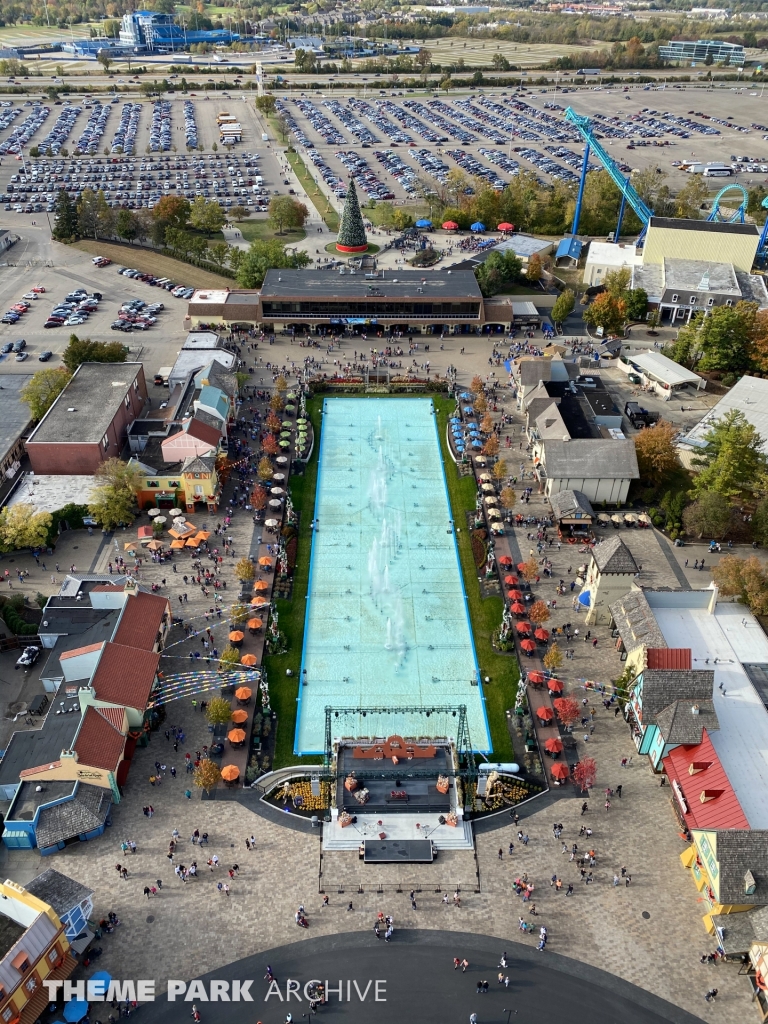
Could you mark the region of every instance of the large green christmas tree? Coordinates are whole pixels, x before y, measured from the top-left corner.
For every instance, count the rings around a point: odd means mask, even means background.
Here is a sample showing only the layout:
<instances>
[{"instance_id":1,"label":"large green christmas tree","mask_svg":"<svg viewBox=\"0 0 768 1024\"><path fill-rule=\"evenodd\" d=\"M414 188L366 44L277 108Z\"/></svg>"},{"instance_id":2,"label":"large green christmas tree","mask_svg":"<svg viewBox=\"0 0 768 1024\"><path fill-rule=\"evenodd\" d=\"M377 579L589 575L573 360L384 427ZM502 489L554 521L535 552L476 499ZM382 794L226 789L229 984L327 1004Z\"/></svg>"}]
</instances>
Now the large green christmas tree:
<instances>
[{"instance_id":1,"label":"large green christmas tree","mask_svg":"<svg viewBox=\"0 0 768 1024\"><path fill-rule=\"evenodd\" d=\"M336 245L337 249L342 252L357 252L366 251L368 244L354 181L352 178L347 193L344 208L342 213Z\"/></svg>"}]
</instances>

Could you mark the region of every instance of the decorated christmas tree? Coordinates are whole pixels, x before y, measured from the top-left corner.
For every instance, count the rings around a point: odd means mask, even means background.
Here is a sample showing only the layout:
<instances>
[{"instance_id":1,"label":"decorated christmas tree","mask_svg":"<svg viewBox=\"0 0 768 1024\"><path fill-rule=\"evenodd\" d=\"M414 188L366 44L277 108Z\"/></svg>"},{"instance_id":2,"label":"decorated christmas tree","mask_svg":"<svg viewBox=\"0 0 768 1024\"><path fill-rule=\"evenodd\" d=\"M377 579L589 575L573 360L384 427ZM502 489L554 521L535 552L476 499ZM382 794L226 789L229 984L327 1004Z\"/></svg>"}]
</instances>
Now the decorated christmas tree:
<instances>
[{"instance_id":1,"label":"decorated christmas tree","mask_svg":"<svg viewBox=\"0 0 768 1024\"><path fill-rule=\"evenodd\" d=\"M362 252L366 251L368 244L355 186L354 180L351 180L347 193L344 208L342 214L337 238L336 247L340 252Z\"/></svg>"}]
</instances>

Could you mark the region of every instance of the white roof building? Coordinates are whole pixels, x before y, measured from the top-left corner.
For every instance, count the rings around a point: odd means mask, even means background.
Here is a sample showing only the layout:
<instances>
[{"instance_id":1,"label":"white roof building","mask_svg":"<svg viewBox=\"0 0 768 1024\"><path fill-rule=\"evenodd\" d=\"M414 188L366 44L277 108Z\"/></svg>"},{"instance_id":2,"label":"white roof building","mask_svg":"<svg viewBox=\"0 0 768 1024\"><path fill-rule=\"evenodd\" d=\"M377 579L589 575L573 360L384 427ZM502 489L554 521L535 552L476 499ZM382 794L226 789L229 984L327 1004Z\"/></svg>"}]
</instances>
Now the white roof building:
<instances>
[{"instance_id":1,"label":"white roof building","mask_svg":"<svg viewBox=\"0 0 768 1024\"><path fill-rule=\"evenodd\" d=\"M689 385L701 389L706 386L703 378L660 353L652 350L647 350L642 352L623 355L617 367L628 373L635 372L640 374L644 383L651 384L658 393L667 400L672 396L672 392Z\"/></svg>"},{"instance_id":2,"label":"white roof building","mask_svg":"<svg viewBox=\"0 0 768 1024\"><path fill-rule=\"evenodd\" d=\"M631 268L642 265L642 255L633 244L621 244L592 241L589 246L583 277L583 283L591 287L602 284L608 272L619 270L625 267Z\"/></svg>"},{"instance_id":3,"label":"white roof building","mask_svg":"<svg viewBox=\"0 0 768 1024\"><path fill-rule=\"evenodd\" d=\"M768 455L768 381L747 375L741 378L716 405L711 408L697 425L691 429L681 442L684 446L696 449L705 447L705 436L716 422L735 410L741 412L749 423L754 426L763 439L762 451Z\"/></svg>"},{"instance_id":4,"label":"white roof building","mask_svg":"<svg viewBox=\"0 0 768 1024\"><path fill-rule=\"evenodd\" d=\"M743 604L717 603L713 612L706 605L698 606L697 592L646 592L645 596L669 648L691 648L693 669L714 669L714 707L720 728L709 733L709 737L752 829L768 829L768 709L743 665L768 667L768 638L759 623Z\"/></svg>"}]
</instances>

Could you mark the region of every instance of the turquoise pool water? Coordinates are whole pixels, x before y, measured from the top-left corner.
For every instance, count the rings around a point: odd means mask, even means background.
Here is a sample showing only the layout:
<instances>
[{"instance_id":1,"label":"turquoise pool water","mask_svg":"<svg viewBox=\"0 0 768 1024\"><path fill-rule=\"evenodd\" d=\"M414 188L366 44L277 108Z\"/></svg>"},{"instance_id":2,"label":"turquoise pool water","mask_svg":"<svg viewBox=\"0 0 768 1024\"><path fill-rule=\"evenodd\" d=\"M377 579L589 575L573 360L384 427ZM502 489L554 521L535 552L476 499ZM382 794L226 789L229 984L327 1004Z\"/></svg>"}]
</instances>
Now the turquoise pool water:
<instances>
[{"instance_id":1,"label":"turquoise pool water","mask_svg":"<svg viewBox=\"0 0 768 1024\"><path fill-rule=\"evenodd\" d=\"M316 504L295 746L297 754L318 753L324 749L325 706L338 708L466 705L473 748L488 752L491 745L451 519L432 400L419 398L330 398L325 401L320 445ZM423 715L400 713L390 729L406 736L429 732ZM371 735L371 729L348 720L339 726L339 735Z\"/></svg>"}]
</instances>

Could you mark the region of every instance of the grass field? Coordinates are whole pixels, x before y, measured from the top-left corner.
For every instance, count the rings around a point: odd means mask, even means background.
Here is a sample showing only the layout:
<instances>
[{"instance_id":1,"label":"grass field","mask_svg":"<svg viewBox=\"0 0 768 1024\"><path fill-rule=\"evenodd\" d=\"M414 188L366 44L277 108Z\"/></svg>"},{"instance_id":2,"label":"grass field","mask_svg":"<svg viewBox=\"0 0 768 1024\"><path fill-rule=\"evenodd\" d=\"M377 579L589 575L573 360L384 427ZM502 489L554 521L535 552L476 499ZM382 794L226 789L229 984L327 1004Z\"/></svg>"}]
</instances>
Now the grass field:
<instances>
[{"instance_id":1,"label":"grass field","mask_svg":"<svg viewBox=\"0 0 768 1024\"><path fill-rule=\"evenodd\" d=\"M295 151L289 150L285 154L302 186L321 217L330 231L334 233L338 231L339 223L339 215L314 180L301 157Z\"/></svg>"},{"instance_id":2,"label":"grass field","mask_svg":"<svg viewBox=\"0 0 768 1024\"><path fill-rule=\"evenodd\" d=\"M188 287L205 288L232 288L234 283L233 279L221 276L152 251L130 245L84 239L74 244L76 248L95 255L105 255L117 265L129 266L146 273L169 278Z\"/></svg>"},{"instance_id":3,"label":"grass field","mask_svg":"<svg viewBox=\"0 0 768 1024\"><path fill-rule=\"evenodd\" d=\"M570 45L514 43L505 41L471 38L447 38L430 40L426 44L431 53L433 61L442 65L448 65L462 59L467 66L490 66L496 53L500 53L513 65L524 67L539 67L559 57L586 52L582 47Z\"/></svg>"},{"instance_id":4,"label":"grass field","mask_svg":"<svg viewBox=\"0 0 768 1024\"><path fill-rule=\"evenodd\" d=\"M265 218L258 220L247 220L237 223L237 227L241 230L243 236L247 241L276 239L286 246L302 241L306 236L305 229L287 230L280 234L276 232Z\"/></svg>"}]
</instances>

